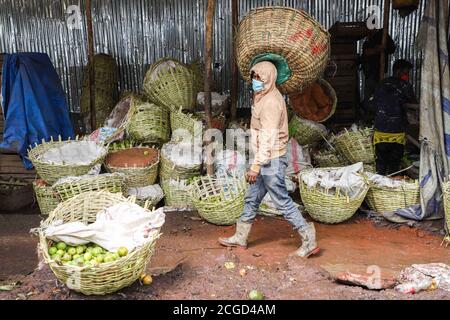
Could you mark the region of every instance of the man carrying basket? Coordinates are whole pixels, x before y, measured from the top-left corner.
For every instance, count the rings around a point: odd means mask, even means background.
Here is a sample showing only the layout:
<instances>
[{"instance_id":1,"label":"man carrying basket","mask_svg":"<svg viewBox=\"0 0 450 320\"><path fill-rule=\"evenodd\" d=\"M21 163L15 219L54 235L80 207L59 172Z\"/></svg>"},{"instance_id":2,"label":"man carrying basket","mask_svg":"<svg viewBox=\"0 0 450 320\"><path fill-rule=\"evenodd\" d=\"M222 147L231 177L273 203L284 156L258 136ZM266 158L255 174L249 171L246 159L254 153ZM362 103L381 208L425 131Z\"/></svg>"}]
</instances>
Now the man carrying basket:
<instances>
[{"instance_id":1,"label":"man carrying basket","mask_svg":"<svg viewBox=\"0 0 450 320\"><path fill-rule=\"evenodd\" d=\"M252 109L251 130L251 142L252 150L255 156L253 164L245 176L250 186L246 196L244 210L236 226L236 234L229 238L219 238L219 244L228 247L242 247L247 248L248 237L254 220L264 197L269 193L276 207L299 233L302 240L302 245L294 254L301 257L307 258L318 253L320 250L317 245L315 228L313 223L308 223L304 218L290 197L286 188L285 179L285 171L287 167L286 146L289 140L288 127L288 119L286 105L283 97L276 87L277 69L271 62L264 61L257 64L252 68L251 73L254 95L254 104Z\"/></svg>"}]
</instances>

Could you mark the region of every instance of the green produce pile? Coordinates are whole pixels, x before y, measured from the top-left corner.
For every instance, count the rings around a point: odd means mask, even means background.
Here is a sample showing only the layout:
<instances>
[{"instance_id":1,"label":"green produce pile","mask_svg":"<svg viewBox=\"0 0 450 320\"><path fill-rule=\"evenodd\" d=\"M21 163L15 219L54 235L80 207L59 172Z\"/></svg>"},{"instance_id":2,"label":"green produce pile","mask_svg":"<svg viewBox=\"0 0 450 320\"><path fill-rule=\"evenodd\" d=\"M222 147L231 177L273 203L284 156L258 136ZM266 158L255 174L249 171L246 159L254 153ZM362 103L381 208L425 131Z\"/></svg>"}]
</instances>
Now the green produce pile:
<instances>
[{"instance_id":1,"label":"green produce pile","mask_svg":"<svg viewBox=\"0 0 450 320\"><path fill-rule=\"evenodd\" d=\"M110 263L128 255L128 249L124 247L120 247L116 252L110 252L103 248L93 243L86 245L82 245L74 247L70 246L63 242L58 242L50 247L48 250L50 257L55 261L64 265L67 265L83 267L96 267L103 263Z\"/></svg>"}]
</instances>

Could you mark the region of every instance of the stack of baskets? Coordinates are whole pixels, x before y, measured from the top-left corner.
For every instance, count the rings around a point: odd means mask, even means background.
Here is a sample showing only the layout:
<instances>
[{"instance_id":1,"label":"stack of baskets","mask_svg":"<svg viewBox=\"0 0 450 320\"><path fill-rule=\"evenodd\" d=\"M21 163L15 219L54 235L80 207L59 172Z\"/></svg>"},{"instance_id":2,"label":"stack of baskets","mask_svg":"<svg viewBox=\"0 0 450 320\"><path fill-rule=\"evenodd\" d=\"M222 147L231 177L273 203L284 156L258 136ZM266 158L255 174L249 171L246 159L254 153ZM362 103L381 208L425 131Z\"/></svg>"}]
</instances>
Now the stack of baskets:
<instances>
[{"instance_id":1,"label":"stack of baskets","mask_svg":"<svg viewBox=\"0 0 450 320\"><path fill-rule=\"evenodd\" d=\"M169 141L170 136L169 112L166 107L159 106L149 102L144 101L137 97L132 98L132 107L134 111L131 117L128 127L128 133L130 137L140 143L155 145L161 145Z\"/></svg>"},{"instance_id":2,"label":"stack of baskets","mask_svg":"<svg viewBox=\"0 0 450 320\"><path fill-rule=\"evenodd\" d=\"M305 12L286 7L266 7L253 10L240 22L236 39L237 55L237 61L240 72L246 81L250 83L250 68L257 63L264 60L273 62L278 70L277 84L283 93L301 92L321 76L328 62L330 51L330 35L321 25Z\"/></svg>"},{"instance_id":3,"label":"stack of baskets","mask_svg":"<svg viewBox=\"0 0 450 320\"><path fill-rule=\"evenodd\" d=\"M344 158L335 150L324 150L326 151L321 151L315 155L314 154L314 159L316 163L317 166L321 168L340 167L346 166L348 164L345 158Z\"/></svg>"},{"instance_id":4,"label":"stack of baskets","mask_svg":"<svg viewBox=\"0 0 450 320\"><path fill-rule=\"evenodd\" d=\"M394 187L381 186L373 183L370 184L370 188L367 194L366 201L370 209L378 213L393 212L399 209L407 208L411 206L420 204L420 188L419 183L416 179L415 181L402 181L398 183L402 185Z\"/></svg>"},{"instance_id":5,"label":"stack of baskets","mask_svg":"<svg viewBox=\"0 0 450 320\"><path fill-rule=\"evenodd\" d=\"M322 189L320 186L310 187L304 181L303 177L315 170L337 170L341 168L329 168L325 169L317 169L305 170L300 173L299 178L300 195L305 208L313 219L319 222L329 224L339 224L351 218L357 212L364 200L369 189L369 185L365 183L363 188L358 190L357 194L351 197L347 195L343 195L339 189L334 189L331 191Z\"/></svg>"},{"instance_id":6,"label":"stack of baskets","mask_svg":"<svg viewBox=\"0 0 450 320\"><path fill-rule=\"evenodd\" d=\"M142 246L137 248L124 257L112 262L103 263L98 266L89 266L81 267L61 264L51 258L48 252L51 241L46 238L43 230L54 222L60 220L66 223L73 222L94 223L98 212L108 207L129 201L119 194L114 194L106 192L87 192L74 197L58 206L42 224L39 230L39 244L38 248L45 262L54 273L58 280L73 290L88 295L106 295L117 291L134 283L145 272L146 267L152 256L155 248L156 241L160 235L159 230L156 235Z\"/></svg>"},{"instance_id":7,"label":"stack of baskets","mask_svg":"<svg viewBox=\"0 0 450 320\"><path fill-rule=\"evenodd\" d=\"M169 59L165 58L158 61L151 65L145 77L143 86L146 94L153 102L160 106L167 107L169 110L181 108L188 110L193 110L195 107L198 91L198 87L195 83L197 78L196 75L192 69L173 59Z\"/></svg>"},{"instance_id":8,"label":"stack of baskets","mask_svg":"<svg viewBox=\"0 0 450 320\"><path fill-rule=\"evenodd\" d=\"M311 146L316 144L325 138L328 133L326 127L322 124L307 120L301 118L297 116L293 116L293 117L289 124L289 133L290 137L294 138L302 146Z\"/></svg>"},{"instance_id":9,"label":"stack of baskets","mask_svg":"<svg viewBox=\"0 0 450 320\"><path fill-rule=\"evenodd\" d=\"M346 130L335 137L335 146L340 155L346 159L351 164L362 162L366 171L371 172L375 172L375 153L373 143L373 137L374 129L369 128L351 131Z\"/></svg>"},{"instance_id":10,"label":"stack of baskets","mask_svg":"<svg viewBox=\"0 0 450 320\"><path fill-rule=\"evenodd\" d=\"M191 192L192 200L195 207L198 211L200 216L210 223L218 225L231 225L236 223L242 213L244 206L244 201L247 185L244 178L229 177L225 178L213 178L209 176L205 176L194 179Z\"/></svg>"}]
</instances>

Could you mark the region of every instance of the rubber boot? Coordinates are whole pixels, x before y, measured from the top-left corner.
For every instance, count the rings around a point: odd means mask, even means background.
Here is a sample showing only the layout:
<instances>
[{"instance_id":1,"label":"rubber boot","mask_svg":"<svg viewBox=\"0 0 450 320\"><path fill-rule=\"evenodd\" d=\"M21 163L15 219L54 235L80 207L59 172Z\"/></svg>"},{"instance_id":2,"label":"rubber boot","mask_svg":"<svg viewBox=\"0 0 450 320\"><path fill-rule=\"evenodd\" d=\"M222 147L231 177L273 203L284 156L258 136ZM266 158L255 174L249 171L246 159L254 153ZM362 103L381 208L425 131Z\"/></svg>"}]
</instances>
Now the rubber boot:
<instances>
[{"instance_id":1,"label":"rubber boot","mask_svg":"<svg viewBox=\"0 0 450 320\"><path fill-rule=\"evenodd\" d=\"M305 258L308 258L315 254L319 253L320 249L317 245L316 238L316 231L313 223L308 223L308 227L304 229L299 229L298 231L302 240L302 245L294 254L294 255Z\"/></svg>"},{"instance_id":2,"label":"rubber boot","mask_svg":"<svg viewBox=\"0 0 450 320\"><path fill-rule=\"evenodd\" d=\"M219 238L218 241L220 244L226 247L240 247L247 248L247 242L248 238L252 225L252 224L241 222L237 222L236 227L236 234L229 238Z\"/></svg>"}]
</instances>

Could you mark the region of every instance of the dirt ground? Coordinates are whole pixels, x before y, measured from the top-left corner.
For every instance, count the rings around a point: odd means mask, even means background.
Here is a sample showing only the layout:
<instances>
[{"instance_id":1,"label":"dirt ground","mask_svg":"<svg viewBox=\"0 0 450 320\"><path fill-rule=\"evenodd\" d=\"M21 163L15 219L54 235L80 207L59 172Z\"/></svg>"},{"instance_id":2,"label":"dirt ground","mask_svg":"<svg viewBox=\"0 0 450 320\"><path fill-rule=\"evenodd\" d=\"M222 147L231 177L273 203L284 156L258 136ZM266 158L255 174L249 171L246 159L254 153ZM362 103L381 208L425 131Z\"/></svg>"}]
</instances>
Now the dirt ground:
<instances>
[{"instance_id":1,"label":"dirt ground","mask_svg":"<svg viewBox=\"0 0 450 320\"><path fill-rule=\"evenodd\" d=\"M300 258L288 257L300 244L299 238L285 221L279 218L261 217L256 221L250 237L249 250L221 248L216 241L217 237L232 235L234 227L219 227L203 222L193 213L168 213L165 225L155 253L148 267L148 273L154 275L152 286L143 286L138 282L118 293L102 297L87 297L71 291L57 282L51 270L44 265L37 269L36 238L29 234L29 229L39 225L40 217L32 210L27 215L0 214L0 283L19 283L10 291L0 291L0 299L176 299L246 299L249 291L256 289L264 293L267 299L450 299L450 293L442 291L423 292L413 296L401 294L391 289L380 291L371 291L358 287L339 284L333 279L336 275L347 271L368 276L368 267L377 266L381 271L381 279L388 280L396 277L402 269L413 264L440 262L450 264L450 250L440 246L442 239L441 235L407 227L395 228L380 227L372 221L360 216L347 223L335 226L316 224L318 239L322 252L318 257L306 261ZM228 262L234 262L234 268L228 269L224 266Z\"/></svg>"}]
</instances>

